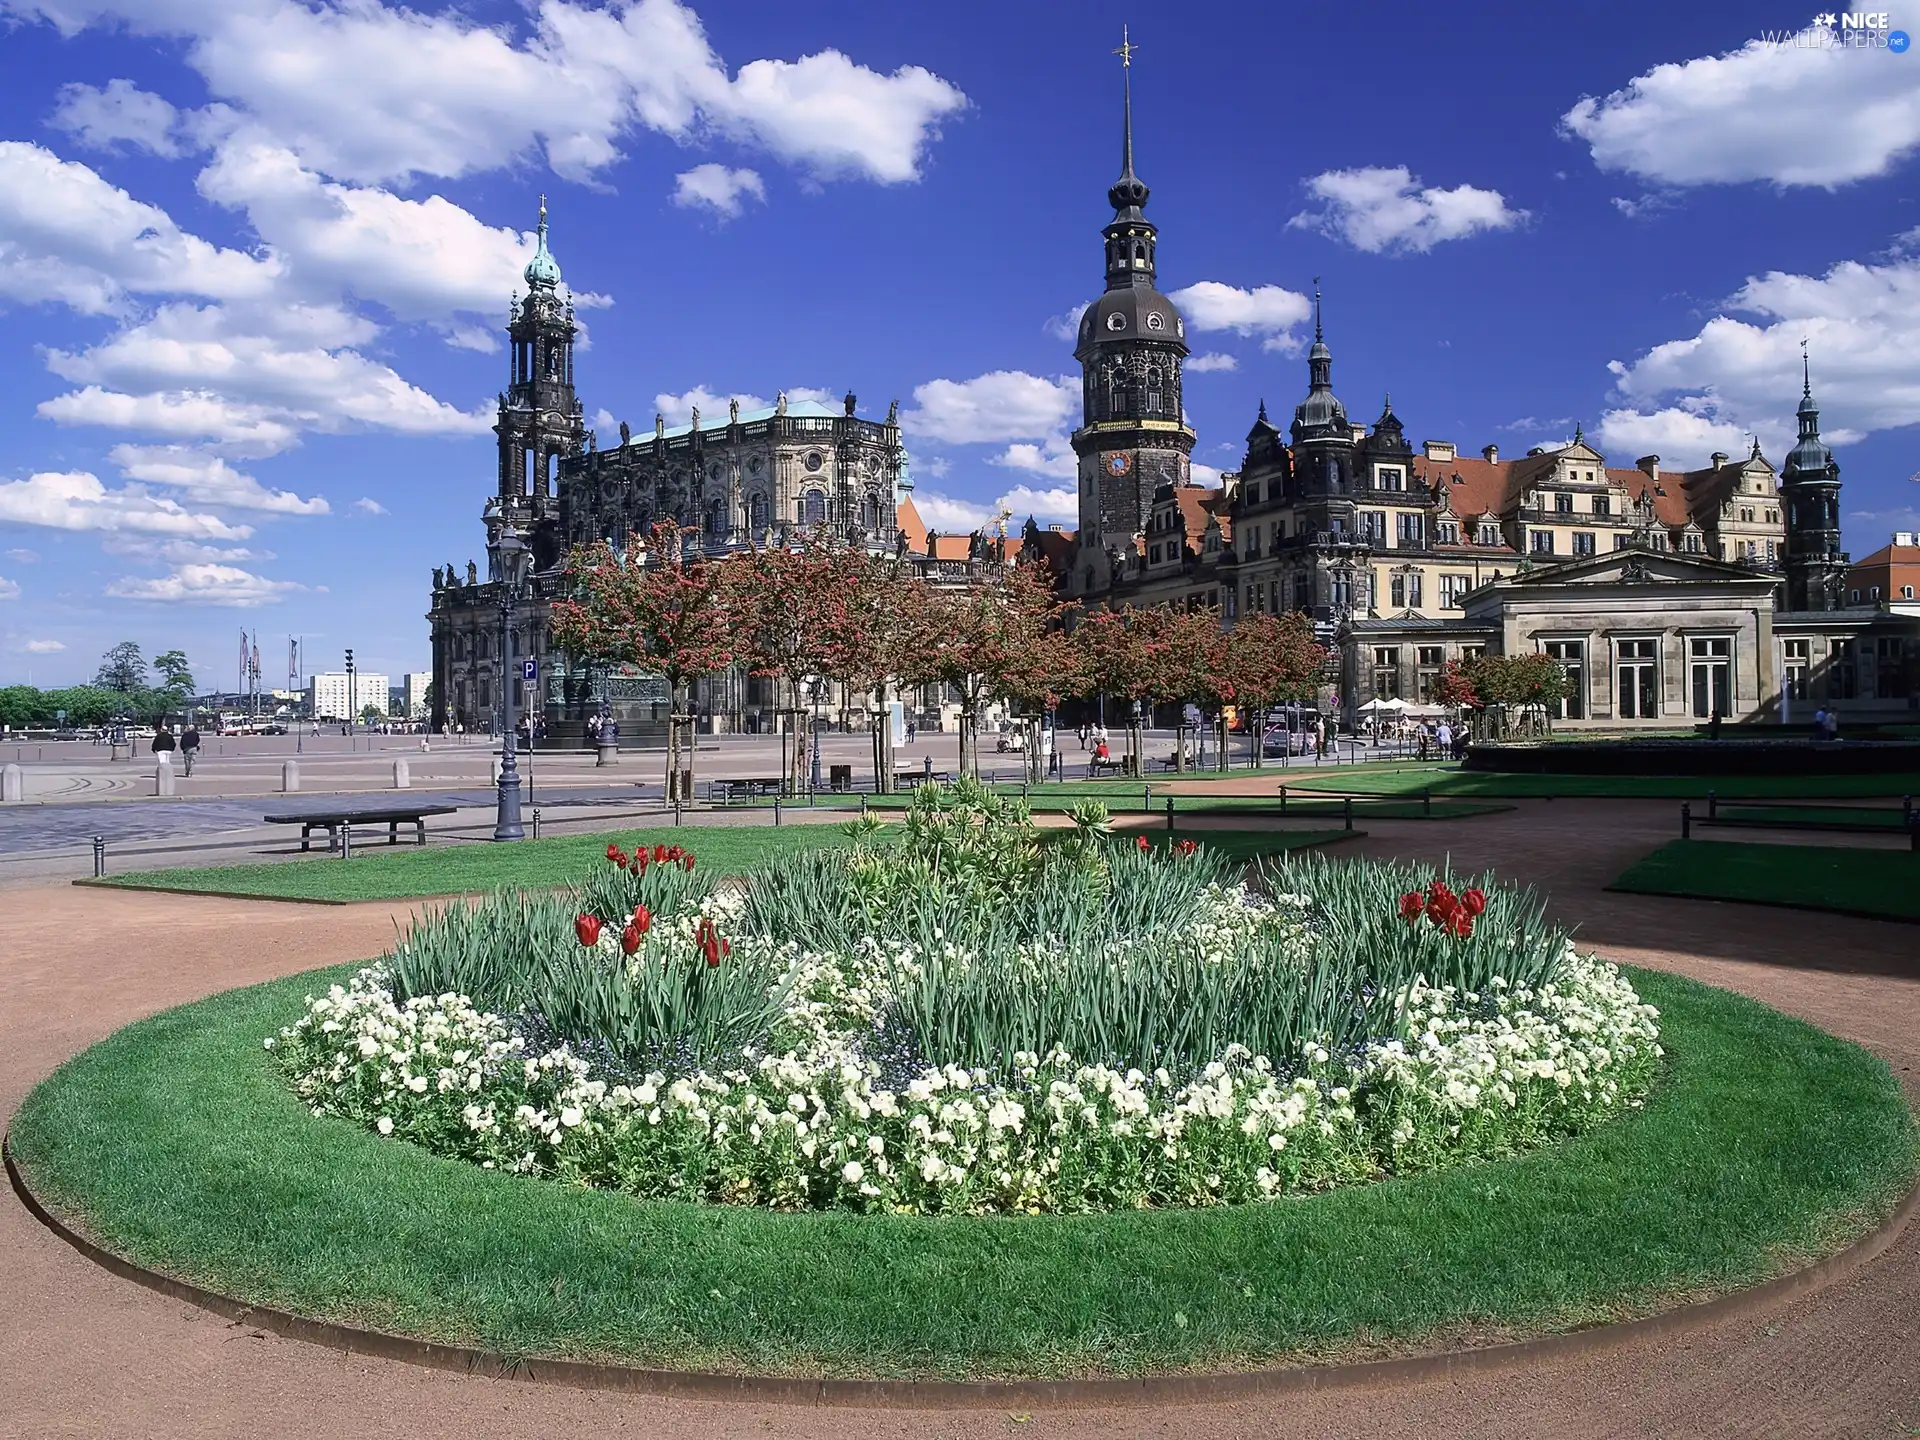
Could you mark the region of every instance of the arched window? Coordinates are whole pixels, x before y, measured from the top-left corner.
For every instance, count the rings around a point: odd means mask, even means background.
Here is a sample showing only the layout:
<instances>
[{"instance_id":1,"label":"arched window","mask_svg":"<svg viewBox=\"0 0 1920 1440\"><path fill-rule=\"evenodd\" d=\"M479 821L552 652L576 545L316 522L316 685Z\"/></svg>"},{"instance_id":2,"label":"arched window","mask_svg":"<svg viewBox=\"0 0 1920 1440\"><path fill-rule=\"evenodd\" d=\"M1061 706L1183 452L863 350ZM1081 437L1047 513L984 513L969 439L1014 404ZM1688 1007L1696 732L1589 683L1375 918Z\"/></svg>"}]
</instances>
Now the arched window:
<instances>
[{"instance_id":1,"label":"arched window","mask_svg":"<svg viewBox=\"0 0 1920 1440\"><path fill-rule=\"evenodd\" d=\"M723 536L727 530L725 502L715 499L708 504L706 519L706 529L709 536L717 538Z\"/></svg>"},{"instance_id":2,"label":"arched window","mask_svg":"<svg viewBox=\"0 0 1920 1440\"><path fill-rule=\"evenodd\" d=\"M880 509L878 497L869 492L862 503L860 521L861 527L870 532L878 530Z\"/></svg>"},{"instance_id":3,"label":"arched window","mask_svg":"<svg viewBox=\"0 0 1920 1440\"><path fill-rule=\"evenodd\" d=\"M767 503L764 496L755 494L749 502L750 525L755 532L763 531L767 526Z\"/></svg>"},{"instance_id":4,"label":"arched window","mask_svg":"<svg viewBox=\"0 0 1920 1440\"><path fill-rule=\"evenodd\" d=\"M799 520L802 525L811 526L823 525L826 520L826 500L824 492L819 490L809 490L804 492L799 502Z\"/></svg>"}]
</instances>

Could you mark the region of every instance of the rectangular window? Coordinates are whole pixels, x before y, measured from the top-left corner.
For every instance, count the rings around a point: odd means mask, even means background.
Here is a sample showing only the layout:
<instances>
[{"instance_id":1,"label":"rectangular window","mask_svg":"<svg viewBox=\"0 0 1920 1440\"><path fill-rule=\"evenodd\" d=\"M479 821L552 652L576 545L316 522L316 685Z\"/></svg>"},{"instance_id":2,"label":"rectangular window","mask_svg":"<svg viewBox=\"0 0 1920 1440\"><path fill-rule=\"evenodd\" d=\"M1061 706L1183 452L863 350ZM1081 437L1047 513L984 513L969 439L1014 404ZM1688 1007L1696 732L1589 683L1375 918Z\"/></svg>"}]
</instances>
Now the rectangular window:
<instances>
[{"instance_id":1,"label":"rectangular window","mask_svg":"<svg viewBox=\"0 0 1920 1440\"><path fill-rule=\"evenodd\" d=\"M1374 647L1374 663L1376 668L1397 668L1399 661L1399 646L1394 646Z\"/></svg>"},{"instance_id":2,"label":"rectangular window","mask_svg":"<svg viewBox=\"0 0 1920 1440\"><path fill-rule=\"evenodd\" d=\"M1590 556L1595 554L1596 548L1595 534L1584 532L1577 532L1572 536L1573 555L1578 556Z\"/></svg>"},{"instance_id":3,"label":"rectangular window","mask_svg":"<svg viewBox=\"0 0 1920 1440\"><path fill-rule=\"evenodd\" d=\"M1592 501L1592 513L1597 516L1610 516L1610 497L1606 495L1596 495Z\"/></svg>"},{"instance_id":4,"label":"rectangular window","mask_svg":"<svg viewBox=\"0 0 1920 1440\"><path fill-rule=\"evenodd\" d=\"M1386 538L1386 517L1384 512L1362 511L1358 516L1361 533L1368 542L1376 546L1384 546Z\"/></svg>"},{"instance_id":5,"label":"rectangular window","mask_svg":"<svg viewBox=\"0 0 1920 1440\"><path fill-rule=\"evenodd\" d=\"M1399 650L1397 646L1384 647L1375 647L1373 651L1374 661L1373 689L1376 697L1383 699L1399 698L1399 676L1398 672Z\"/></svg>"},{"instance_id":6,"label":"rectangular window","mask_svg":"<svg viewBox=\"0 0 1920 1440\"><path fill-rule=\"evenodd\" d=\"M1392 467L1382 467L1377 470L1377 487L1386 490L1400 491L1405 489L1403 470Z\"/></svg>"},{"instance_id":7,"label":"rectangular window","mask_svg":"<svg viewBox=\"0 0 1920 1440\"><path fill-rule=\"evenodd\" d=\"M1899 636L1883 636L1876 639L1875 666L1876 696L1881 699L1902 698L1906 692L1903 661L1905 645Z\"/></svg>"},{"instance_id":8,"label":"rectangular window","mask_svg":"<svg viewBox=\"0 0 1920 1440\"><path fill-rule=\"evenodd\" d=\"M1652 639L1617 641L1617 672L1616 695L1620 717L1628 719L1656 719L1660 713L1657 641Z\"/></svg>"},{"instance_id":9,"label":"rectangular window","mask_svg":"<svg viewBox=\"0 0 1920 1440\"><path fill-rule=\"evenodd\" d=\"M1417 608L1423 604L1423 578L1420 573L1416 572L1407 575L1408 605Z\"/></svg>"},{"instance_id":10,"label":"rectangular window","mask_svg":"<svg viewBox=\"0 0 1920 1440\"><path fill-rule=\"evenodd\" d=\"M1421 514L1401 512L1398 516L1397 536L1400 547L1417 549L1424 548L1424 518Z\"/></svg>"},{"instance_id":11,"label":"rectangular window","mask_svg":"<svg viewBox=\"0 0 1920 1440\"><path fill-rule=\"evenodd\" d=\"M1471 585L1470 577L1463 575L1441 575L1440 580L1440 603L1445 608L1460 608Z\"/></svg>"},{"instance_id":12,"label":"rectangular window","mask_svg":"<svg viewBox=\"0 0 1920 1440\"><path fill-rule=\"evenodd\" d=\"M1853 700L1857 694L1858 671L1855 644L1852 639L1836 638L1829 642L1830 659L1828 668L1827 693L1829 700Z\"/></svg>"},{"instance_id":13,"label":"rectangular window","mask_svg":"<svg viewBox=\"0 0 1920 1440\"><path fill-rule=\"evenodd\" d=\"M1485 654L1485 644L1463 644L1461 648L1461 658L1463 662L1480 658Z\"/></svg>"},{"instance_id":14,"label":"rectangular window","mask_svg":"<svg viewBox=\"0 0 1920 1440\"><path fill-rule=\"evenodd\" d=\"M1808 694L1808 679L1810 671L1810 641L1806 639L1787 639L1782 642L1783 691L1790 700L1805 700Z\"/></svg>"},{"instance_id":15,"label":"rectangular window","mask_svg":"<svg viewBox=\"0 0 1920 1440\"><path fill-rule=\"evenodd\" d=\"M1724 717L1731 713L1732 642L1729 638L1695 637L1689 641L1691 672L1692 712L1696 718Z\"/></svg>"},{"instance_id":16,"label":"rectangular window","mask_svg":"<svg viewBox=\"0 0 1920 1440\"><path fill-rule=\"evenodd\" d=\"M1293 580L1293 605L1295 609L1306 610L1311 607L1312 601L1311 582L1309 576L1299 573Z\"/></svg>"},{"instance_id":17,"label":"rectangular window","mask_svg":"<svg viewBox=\"0 0 1920 1440\"><path fill-rule=\"evenodd\" d=\"M1459 544L1459 528L1457 523L1452 521L1440 521L1437 526L1437 543L1450 546Z\"/></svg>"},{"instance_id":18,"label":"rectangular window","mask_svg":"<svg viewBox=\"0 0 1920 1440\"><path fill-rule=\"evenodd\" d=\"M1550 555L1554 553L1554 532L1543 530L1537 530L1530 533L1530 548L1532 553Z\"/></svg>"},{"instance_id":19,"label":"rectangular window","mask_svg":"<svg viewBox=\"0 0 1920 1440\"><path fill-rule=\"evenodd\" d=\"M1494 546L1500 544L1498 529L1495 524L1482 524L1478 526L1477 537L1477 543L1483 546Z\"/></svg>"},{"instance_id":20,"label":"rectangular window","mask_svg":"<svg viewBox=\"0 0 1920 1440\"><path fill-rule=\"evenodd\" d=\"M1547 641L1543 647L1546 654L1560 663L1566 672L1568 681L1568 691L1565 697L1552 703L1549 711L1555 719L1580 720L1585 718L1585 642L1579 640Z\"/></svg>"},{"instance_id":21,"label":"rectangular window","mask_svg":"<svg viewBox=\"0 0 1920 1440\"><path fill-rule=\"evenodd\" d=\"M1574 510L1574 498L1571 494L1559 493L1554 496L1556 514L1571 515Z\"/></svg>"}]
</instances>

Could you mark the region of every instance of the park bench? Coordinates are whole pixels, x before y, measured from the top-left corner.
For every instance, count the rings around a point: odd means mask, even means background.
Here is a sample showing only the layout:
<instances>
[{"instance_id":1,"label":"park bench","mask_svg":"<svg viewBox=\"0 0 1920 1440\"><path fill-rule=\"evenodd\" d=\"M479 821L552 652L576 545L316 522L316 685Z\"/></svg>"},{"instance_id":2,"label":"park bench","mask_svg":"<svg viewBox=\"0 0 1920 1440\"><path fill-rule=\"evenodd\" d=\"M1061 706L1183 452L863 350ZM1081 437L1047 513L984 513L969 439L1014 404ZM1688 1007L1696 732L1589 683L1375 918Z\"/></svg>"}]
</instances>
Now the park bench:
<instances>
[{"instance_id":1,"label":"park bench","mask_svg":"<svg viewBox=\"0 0 1920 1440\"><path fill-rule=\"evenodd\" d=\"M426 845L425 817L456 813L457 807L450 805L404 804L391 805L332 806L269 814L263 817L267 824L301 824L301 851L309 851L312 831L323 828L327 831L329 851L338 849L341 828L350 825L387 823L389 831L389 844L398 844L398 825L411 822L416 828L417 845Z\"/></svg>"},{"instance_id":2,"label":"park bench","mask_svg":"<svg viewBox=\"0 0 1920 1440\"><path fill-rule=\"evenodd\" d=\"M1118 775L1133 773L1129 756L1119 755L1103 760L1094 757L1088 760L1088 773L1091 778L1103 772Z\"/></svg>"},{"instance_id":3,"label":"park bench","mask_svg":"<svg viewBox=\"0 0 1920 1440\"><path fill-rule=\"evenodd\" d=\"M717 779L709 783L709 801L724 805L738 799L749 799L781 793L785 783L780 776Z\"/></svg>"}]
</instances>

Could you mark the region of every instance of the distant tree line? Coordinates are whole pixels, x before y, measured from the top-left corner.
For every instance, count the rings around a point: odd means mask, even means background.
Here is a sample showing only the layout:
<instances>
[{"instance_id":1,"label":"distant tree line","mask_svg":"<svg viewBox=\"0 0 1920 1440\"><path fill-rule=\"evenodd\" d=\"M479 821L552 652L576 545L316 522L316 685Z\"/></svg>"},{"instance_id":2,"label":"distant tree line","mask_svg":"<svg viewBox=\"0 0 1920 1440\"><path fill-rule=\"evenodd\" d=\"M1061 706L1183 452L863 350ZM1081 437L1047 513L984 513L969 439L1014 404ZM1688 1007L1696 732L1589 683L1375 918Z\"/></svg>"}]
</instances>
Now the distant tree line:
<instances>
[{"instance_id":1,"label":"distant tree line","mask_svg":"<svg viewBox=\"0 0 1920 1440\"><path fill-rule=\"evenodd\" d=\"M50 690L23 685L0 688L0 724L9 728L94 727L122 719L154 721L189 707L195 692L195 682L185 653L177 649L163 652L148 665L137 642L123 641L105 653L92 683Z\"/></svg>"}]
</instances>

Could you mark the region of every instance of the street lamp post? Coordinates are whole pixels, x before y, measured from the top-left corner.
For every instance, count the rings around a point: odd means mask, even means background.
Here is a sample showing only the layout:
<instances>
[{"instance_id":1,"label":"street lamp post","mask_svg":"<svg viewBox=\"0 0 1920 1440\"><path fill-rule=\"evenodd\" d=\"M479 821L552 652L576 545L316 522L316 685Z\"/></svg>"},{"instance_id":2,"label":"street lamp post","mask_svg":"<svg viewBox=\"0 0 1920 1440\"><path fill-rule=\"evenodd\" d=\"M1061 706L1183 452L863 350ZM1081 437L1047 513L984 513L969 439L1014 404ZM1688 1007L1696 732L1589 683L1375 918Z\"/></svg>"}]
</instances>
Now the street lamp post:
<instances>
[{"instance_id":1,"label":"street lamp post","mask_svg":"<svg viewBox=\"0 0 1920 1440\"><path fill-rule=\"evenodd\" d=\"M813 730L810 739L810 789L816 793L821 789L820 733L822 693L825 682L823 678L817 677L811 683L814 706Z\"/></svg>"},{"instance_id":2,"label":"street lamp post","mask_svg":"<svg viewBox=\"0 0 1920 1440\"><path fill-rule=\"evenodd\" d=\"M531 558L522 535L509 523L505 523L490 547L498 593L503 718L501 760L498 785L496 824L492 838L496 841L516 841L525 838L521 817L520 781L516 760L516 725L514 700L519 678L510 672L512 626Z\"/></svg>"}]
</instances>

